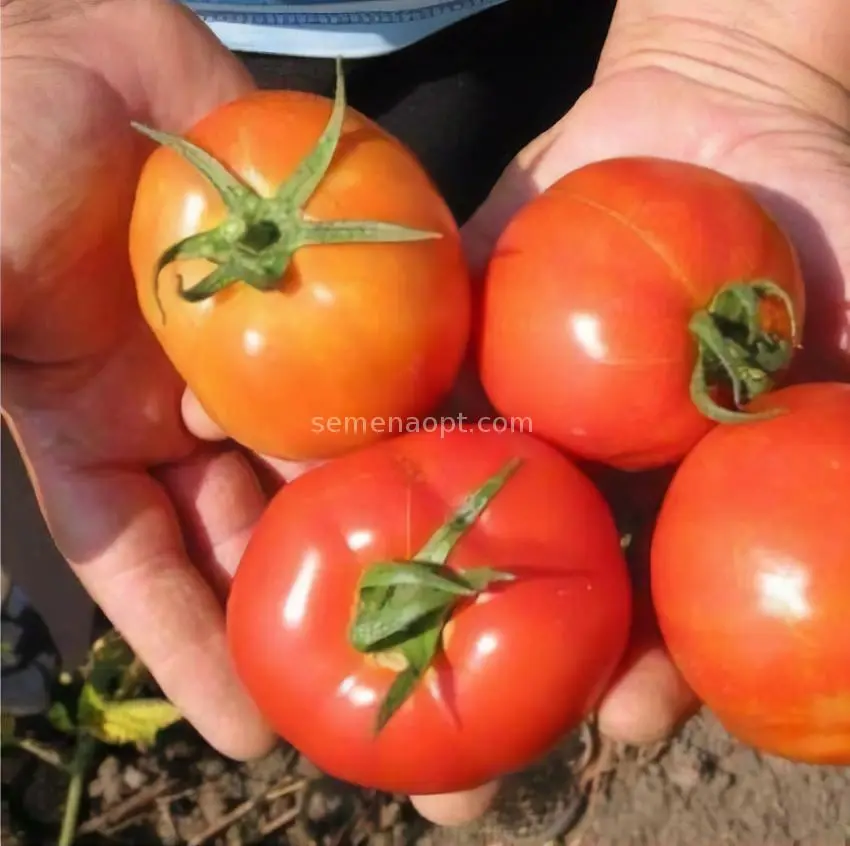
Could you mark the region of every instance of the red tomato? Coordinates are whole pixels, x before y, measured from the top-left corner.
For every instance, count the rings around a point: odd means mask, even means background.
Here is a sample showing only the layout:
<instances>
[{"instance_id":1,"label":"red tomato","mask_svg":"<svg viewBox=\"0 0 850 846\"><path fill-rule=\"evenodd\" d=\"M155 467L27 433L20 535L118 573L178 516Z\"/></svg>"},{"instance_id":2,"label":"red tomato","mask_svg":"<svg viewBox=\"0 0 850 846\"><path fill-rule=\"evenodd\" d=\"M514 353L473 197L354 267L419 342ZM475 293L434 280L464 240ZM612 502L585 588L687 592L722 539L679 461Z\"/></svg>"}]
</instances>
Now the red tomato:
<instances>
[{"instance_id":1,"label":"red tomato","mask_svg":"<svg viewBox=\"0 0 850 846\"><path fill-rule=\"evenodd\" d=\"M654 534L651 557L653 599L663 635L673 657L693 689L734 735L764 751L812 763L850 764L850 418L850 384L827 383L793 386L757 400L758 407L779 406L788 411L774 418L738 427L714 429L684 460L667 493Z\"/></svg>"},{"instance_id":2,"label":"red tomato","mask_svg":"<svg viewBox=\"0 0 850 846\"><path fill-rule=\"evenodd\" d=\"M601 494L569 460L544 443L517 432L412 433L342 457L302 476L278 493L259 523L235 577L227 611L229 643L238 673L271 725L327 774L373 788L417 794L438 793L470 788L528 764L586 717L602 695L626 647L630 623L630 586L615 524ZM405 668L397 653L365 654L348 640L361 580L375 562L421 560L426 543L467 497L515 456L522 461L453 548L445 563L450 573L484 566L514 575L513 581L495 582L475 597L462 598L436 642L443 645L408 697L376 733L381 705Z\"/></svg>"},{"instance_id":3,"label":"red tomato","mask_svg":"<svg viewBox=\"0 0 850 846\"><path fill-rule=\"evenodd\" d=\"M570 173L518 212L501 236L486 274L479 350L482 385L502 415L531 417L534 434L557 444L576 455L633 471L679 461L717 420L741 419L741 411L724 407L733 380L737 383L741 404L766 389L786 370L804 318L804 293L797 260L790 241L747 191L732 179L698 166L648 157L600 161Z\"/></svg>"},{"instance_id":4,"label":"red tomato","mask_svg":"<svg viewBox=\"0 0 850 846\"><path fill-rule=\"evenodd\" d=\"M397 418L406 419L429 413L451 389L466 349L470 324L469 281L456 224L446 204L411 151L372 122L345 106L341 95L334 112L326 98L295 91L258 91L220 107L193 127L186 137L199 149L175 151L180 142L154 132L163 145L149 157L140 179L130 232L130 251L142 312L168 356L211 417L234 439L261 453L289 459L325 458L384 437ZM211 179L196 166L204 151L230 170ZM334 120L344 116L335 148ZM191 237L173 256L166 252ZM220 166L200 163L218 174Z\"/></svg>"}]
</instances>

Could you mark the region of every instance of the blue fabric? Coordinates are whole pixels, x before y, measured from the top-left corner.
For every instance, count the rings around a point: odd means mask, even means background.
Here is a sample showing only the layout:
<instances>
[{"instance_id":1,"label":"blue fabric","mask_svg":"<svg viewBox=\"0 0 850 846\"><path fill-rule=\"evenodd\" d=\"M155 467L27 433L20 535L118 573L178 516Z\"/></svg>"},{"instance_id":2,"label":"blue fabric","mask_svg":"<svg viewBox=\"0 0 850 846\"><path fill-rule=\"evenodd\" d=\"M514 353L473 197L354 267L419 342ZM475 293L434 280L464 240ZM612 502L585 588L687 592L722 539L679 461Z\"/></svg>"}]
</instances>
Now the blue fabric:
<instances>
[{"instance_id":1,"label":"blue fabric","mask_svg":"<svg viewBox=\"0 0 850 846\"><path fill-rule=\"evenodd\" d=\"M335 3L324 0L300 0L290 3L273 0L184 0L207 24L224 44L234 50L292 56L357 58L389 53L415 43L437 31L506 0L339 0Z\"/></svg>"}]
</instances>

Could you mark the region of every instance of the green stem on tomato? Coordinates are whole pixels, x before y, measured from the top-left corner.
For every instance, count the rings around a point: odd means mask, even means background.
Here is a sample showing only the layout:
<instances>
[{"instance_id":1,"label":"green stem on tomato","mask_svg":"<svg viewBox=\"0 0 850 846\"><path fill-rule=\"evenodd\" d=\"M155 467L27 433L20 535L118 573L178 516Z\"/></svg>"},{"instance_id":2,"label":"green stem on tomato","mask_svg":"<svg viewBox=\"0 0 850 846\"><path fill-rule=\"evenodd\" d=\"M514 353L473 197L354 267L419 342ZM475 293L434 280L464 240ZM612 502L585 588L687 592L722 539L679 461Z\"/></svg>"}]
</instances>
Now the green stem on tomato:
<instances>
[{"instance_id":1,"label":"green stem on tomato","mask_svg":"<svg viewBox=\"0 0 850 846\"><path fill-rule=\"evenodd\" d=\"M477 595L493 583L514 580L513 574L486 567L455 570L445 565L448 557L462 536L467 532L520 465L519 459L512 459L466 498L451 516L410 560L379 561L366 569L359 583L356 613L349 631L349 639L353 647L363 653L392 653L402 658L405 666L398 673L379 709L375 730L380 731L414 690L437 654L444 629L457 602Z\"/></svg>"},{"instance_id":2,"label":"green stem on tomato","mask_svg":"<svg viewBox=\"0 0 850 846\"><path fill-rule=\"evenodd\" d=\"M217 266L211 273L187 290L178 286L178 295L190 302L202 301L239 281L261 291L273 290L278 287L294 253L299 249L310 245L413 242L440 238L442 233L419 230L389 222L361 220L313 221L302 211L329 169L341 137L346 109L346 95L341 59L336 59L336 90L330 117L314 148L306 155L289 178L269 197L262 196L232 173L211 155L187 140L134 122L132 127L156 142L175 151L196 168L218 192L228 211L224 221L213 229L190 236L168 248L158 260L153 281L155 298L163 320L165 316L159 294L159 275L166 266L180 259L206 259Z\"/></svg>"},{"instance_id":3,"label":"green stem on tomato","mask_svg":"<svg viewBox=\"0 0 850 846\"><path fill-rule=\"evenodd\" d=\"M769 418L781 412L780 408L756 413L742 410L756 397L771 390L775 384L775 377L787 368L791 360L798 334L797 318L791 297L783 288L770 280L760 279L754 281L733 283L722 288L707 307L694 314L688 326L698 345L697 361L691 378L690 391L692 401L703 415L717 423L737 423ZM778 329L765 318L765 309L772 305L783 308L788 326ZM718 387L731 390L734 410L717 403L715 392Z\"/></svg>"}]
</instances>

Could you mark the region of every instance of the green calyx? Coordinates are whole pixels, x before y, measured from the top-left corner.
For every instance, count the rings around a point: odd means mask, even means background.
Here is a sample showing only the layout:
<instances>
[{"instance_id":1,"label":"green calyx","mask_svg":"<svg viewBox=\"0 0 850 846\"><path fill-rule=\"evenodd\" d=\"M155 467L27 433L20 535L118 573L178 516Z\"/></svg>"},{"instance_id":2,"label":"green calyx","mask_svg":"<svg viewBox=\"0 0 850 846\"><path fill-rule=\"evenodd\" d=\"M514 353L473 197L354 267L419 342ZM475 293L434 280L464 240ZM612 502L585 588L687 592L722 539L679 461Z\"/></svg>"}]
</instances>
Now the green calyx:
<instances>
[{"instance_id":1,"label":"green calyx","mask_svg":"<svg viewBox=\"0 0 850 846\"><path fill-rule=\"evenodd\" d=\"M357 220L317 221L305 217L303 209L328 171L341 136L346 107L345 86L341 60L336 60L336 91L330 118L315 146L303 159L290 177L269 197L262 196L238 178L207 152L182 138L133 122L134 129L177 152L197 169L217 191L226 206L228 216L214 229L187 237L166 250L158 261L153 282L156 301L161 314L165 318L159 294L159 275L166 266L180 259L206 259L217 266L211 273L188 289L179 286L178 293L186 301L199 302L235 283L242 282L262 291L276 289L296 250L313 245L360 243L393 243L440 239L441 233L418 230L387 222Z\"/></svg>"},{"instance_id":2,"label":"green calyx","mask_svg":"<svg viewBox=\"0 0 850 846\"><path fill-rule=\"evenodd\" d=\"M487 567L478 567L457 571L445 565L452 550L519 466L520 460L513 459L468 496L451 517L410 560L378 561L365 571L359 583L356 612L349 631L350 644L359 652L376 655L392 655L402 665L379 710L375 731L380 731L414 690L440 649L443 632L457 603L476 596L493 583L511 581L515 578L512 574Z\"/></svg>"},{"instance_id":3,"label":"green calyx","mask_svg":"<svg viewBox=\"0 0 850 846\"><path fill-rule=\"evenodd\" d=\"M782 409L772 409L756 413L743 410L745 406L758 396L771 390L775 384L775 376L789 366L794 350L797 328L794 305L786 290L769 280L757 280L727 285L718 292L708 307L694 314L688 326L698 345L698 355L690 386L691 399L703 415L717 423L739 423L776 416ZM712 395L715 388L728 389L735 409L718 404ZM784 320L771 320L777 309L784 313Z\"/></svg>"}]
</instances>

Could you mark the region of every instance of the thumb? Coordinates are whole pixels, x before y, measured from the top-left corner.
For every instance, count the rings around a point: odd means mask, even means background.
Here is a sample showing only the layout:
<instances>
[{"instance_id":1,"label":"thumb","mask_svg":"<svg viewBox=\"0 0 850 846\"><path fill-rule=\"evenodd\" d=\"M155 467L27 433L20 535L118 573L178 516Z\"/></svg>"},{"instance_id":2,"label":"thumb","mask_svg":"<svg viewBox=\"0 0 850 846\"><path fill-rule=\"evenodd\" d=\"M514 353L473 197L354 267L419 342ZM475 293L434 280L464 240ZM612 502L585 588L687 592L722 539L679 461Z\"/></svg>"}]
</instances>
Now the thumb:
<instances>
[{"instance_id":1,"label":"thumb","mask_svg":"<svg viewBox=\"0 0 850 846\"><path fill-rule=\"evenodd\" d=\"M553 153L556 143L568 125L566 116L525 146L505 169L485 200L462 228L462 237L465 251L473 279L480 280L497 241L508 222L521 207L541 193L565 172L564 162L556 162Z\"/></svg>"},{"instance_id":2,"label":"thumb","mask_svg":"<svg viewBox=\"0 0 850 846\"><path fill-rule=\"evenodd\" d=\"M494 412L480 382L476 365L477 332L480 325L478 314L481 305L480 296L485 269L499 238L509 221L519 209L543 191L561 175L554 167L553 147L563 128L566 116L548 130L533 140L518 153L501 175L485 200L461 229L463 246L474 287L473 304L474 313L473 332L468 353L452 392L442 411L451 416L461 413L474 420Z\"/></svg>"}]
</instances>

